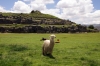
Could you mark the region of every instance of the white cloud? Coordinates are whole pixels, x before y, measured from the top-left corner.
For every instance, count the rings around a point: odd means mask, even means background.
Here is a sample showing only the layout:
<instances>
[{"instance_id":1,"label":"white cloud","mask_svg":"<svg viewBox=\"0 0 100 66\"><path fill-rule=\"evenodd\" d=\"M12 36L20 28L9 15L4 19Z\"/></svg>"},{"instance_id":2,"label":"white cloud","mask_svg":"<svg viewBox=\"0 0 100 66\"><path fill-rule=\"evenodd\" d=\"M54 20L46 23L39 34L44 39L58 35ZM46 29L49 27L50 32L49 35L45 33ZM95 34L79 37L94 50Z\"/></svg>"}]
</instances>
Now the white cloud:
<instances>
[{"instance_id":1,"label":"white cloud","mask_svg":"<svg viewBox=\"0 0 100 66\"><path fill-rule=\"evenodd\" d=\"M55 2L52 0L32 0L31 2L30 0L30 5L33 10L41 10L39 11L44 10L48 9L46 8L46 4L51 4Z\"/></svg>"},{"instance_id":2,"label":"white cloud","mask_svg":"<svg viewBox=\"0 0 100 66\"><path fill-rule=\"evenodd\" d=\"M57 7L60 8L67 8L76 7L78 4L76 0L61 0L57 3Z\"/></svg>"},{"instance_id":3,"label":"white cloud","mask_svg":"<svg viewBox=\"0 0 100 66\"><path fill-rule=\"evenodd\" d=\"M99 17L100 17L100 10L97 10L90 15L96 18Z\"/></svg>"},{"instance_id":4,"label":"white cloud","mask_svg":"<svg viewBox=\"0 0 100 66\"><path fill-rule=\"evenodd\" d=\"M21 1L16 1L18 2L15 2L13 7L12 10L13 12L24 13L29 13L31 10L30 6Z\"/></svg>"},{"instance_id":5,"label":"white cloud","mask_svg":"<svg viewBox=\"0 0 100 66\"><path fill-rule=\"evenodd\" d=\"M0 6L0 12L5 12L7 11L3 8L5 7Z\"/></svg>"},{"instance_id":6,"label":"white cloud","mask_svg":"<svg viewBox=\"0 0 100 66\"><path fill-rule=\"evenodd\" d=\"M57 7L62 9L63 10L67 9L65 10L70 12L71 10L72 13L76 11L80 13L83 13L92 12L93 8L94 8L92 3L91 0L61 0L57 3Z\"/></svg>"},{"instance_id":7,"label":"white cloud","mask_svg":"<svg viewBox=\"0 0 100 66\"><path fill-rule=\"evenodd\" d=\"M93 8L92 0L60 0L57 4L57 6L56 7L62 10L62 13L60 14L61 16L61 18L66 19L68 19L77 23L82 24L90 24L97 23L98 24L99 23L100 25L100 20L96 20L99 19L100 14L97 13L100 13L100 12L96 11L94 11L94 6Z\"/></svg>"},{"instance_id":8,"label":"white cloud","mask_svg":"<svg viewBox=\"0 0 100 66\"><path fill-rule=\"evenodd\" d=\"M50 4L54 3L54 0L41 0L42 1L48 4ZM39 1L40 1L40 0L39 0Z\"/></svg>"},{"instance_id":9,"label":"white cloud","mask_svg":"<svg viewBox=\"0 0 100 66\"><path fill-rule=\"evenodd\" d=\"M42 13L54 15L60 18L61 17L60 14L60 9L46 9L41 11Z\"/></svg>"},{"instance_id":10,"label":"white cloud","mask_svg":"<svg viewBox=\"0 0 100 66\"><path fill-rule=\"evenodd\" d=\"M22 1L27 1L37 3L41 4L39 3L44 4L50 4L54 3L54 0L24 0Z\"/></svg>"},{"instance_id":11,"label":"white cloud","mask_svg":"<svg viewBox=\"0 0 100 66\"><path fill-rule=\"evenodd\" d=\"M92 13L86 14L86 17L90 17L89 18L91 22L91 23L96 24L100 24L100 10L97 10ZM88 22L87 21L87 23L88 23Z\"/></svg>"},{"instance_id":12,"label":"white cloud","mask_svg":"<svg viewBox=\"0 0 100 66\"><path fill-rule=\"evenodd\" d=\"M16 2L15 1L13 8L11 9L13 12L24 13L28 13L33 10L37 10L41 11L42 10L46 10L47 8L46 9L46 4L51 4L55 2L52 0L20 0ZM29 4L28 4L25 2L29 2Z\"/></svg>"},{"instance_id":13,"label":"white cloud","mask_svg":"<svg viewBox=\"0 0 100 66\"><path fill-rule=\"evenodd\" d=\"M6 10L4 7L0 6L0 12L13 12L9 10Z\"/></svg>"},{"instance_id":14,"label":"white cloud","mask_svg":"<svg viewBox=\"0 0 100 66\"><path fill-rule=\"evenodd\" d=\"M29 0L22 0L26 2L29 1L31 0Z\"/></svg>"},{"instance_id":15,"label":"white cloud","mask_svg":"<svg viewBox=\"0 0 100 66\"><path fill-rule=\"evenodd\" d=\"M34 10L41 10L39 11L46 9L46 5L41 3L35 2L37 1L32 1L30 4L31 9Z\"/></svg>"},{"instance_id":16,"label":"white cloud","mask_svg":"<svg viewBox=\"0 0 100 66\"><path fill-rule=\"evenodd\" d=\"M52 0L33 0L37 3L49 4L54 3L54 1Z\"/></svg>"}]
</instances>

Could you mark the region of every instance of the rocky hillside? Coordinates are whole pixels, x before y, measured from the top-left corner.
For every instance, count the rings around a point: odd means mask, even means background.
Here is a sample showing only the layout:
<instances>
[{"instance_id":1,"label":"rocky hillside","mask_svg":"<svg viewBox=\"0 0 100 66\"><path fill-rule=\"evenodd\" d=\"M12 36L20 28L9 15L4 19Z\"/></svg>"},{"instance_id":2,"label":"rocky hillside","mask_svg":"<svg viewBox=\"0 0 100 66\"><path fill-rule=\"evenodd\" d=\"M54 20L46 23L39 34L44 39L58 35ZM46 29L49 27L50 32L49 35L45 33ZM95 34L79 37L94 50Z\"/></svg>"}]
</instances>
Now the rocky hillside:
<instances>
[{"instance_id":1,"label":"rocky hillside","mask_svg":"<svg viewBox=\"0 0 100 66\"><path fill-rule=\"evenodd\" d=\"M22 13L0 13L0 32L3 33L7 32L12 33L73 33L88 32L98 32L98 30L94 28L92 29L82 25L78 24L75 23L69 20L64 20L59 18L52 15L46 14L44 14L39 11L33 11L35 10L31 11L32 12L28 14Z\"/></svg>"},{"instance_id":2,"label":"rocky hillside","mask_svg":"<svg viewBox=\"0 0 100 66\"><path fill-rule=\"evenodd\" d=\"M43 24L48 25L63 25L68 24L66 25L71 24L72 24L74 23L69 20L63 20L59 18L52 15L46 14L44 14L38 11L31 11L31 13L27 14L23 13L25 14L21 13L0 13L0 24L16 24L14 23L19 24L28 24L39 25Z\"/></svg>"}]
</instances>

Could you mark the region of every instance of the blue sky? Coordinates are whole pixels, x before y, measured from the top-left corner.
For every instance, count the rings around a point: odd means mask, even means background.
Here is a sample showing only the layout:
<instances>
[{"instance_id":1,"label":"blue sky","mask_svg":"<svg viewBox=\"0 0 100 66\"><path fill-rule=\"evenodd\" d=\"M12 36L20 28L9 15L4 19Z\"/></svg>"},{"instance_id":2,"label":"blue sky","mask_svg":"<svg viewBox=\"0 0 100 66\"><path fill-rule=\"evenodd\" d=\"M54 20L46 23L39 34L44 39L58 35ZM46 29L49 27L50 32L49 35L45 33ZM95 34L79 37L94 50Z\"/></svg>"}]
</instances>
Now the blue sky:
<instances>
[{"instance_id":1,"label":"blue sky","mask_svg":"<svg viewBox=\"0 0 100 66\"><path fill-rule=\"evenodd\" d=\"M93 6L94 4L94 9L99 10L100 10L100 0L92 0Z\"/></svg>"},{"instance_id":2,"label":"blue sky","mask_svg":"<svg viewBox=\"0 0 100 66\"><path fill-rule=\"evenodd\" d=\"M45 13L53 15L63 19L68 19L74 22L81 24L100 24L100 13L99 15L100 11L100 7L99 6L100 0L8 0L10 1L5 0L1 0L0 3L0 12L10 12L21 13L19 12L24 13L28 13L32 10L38 10L42 12L43 13Z\"/></svg>"},{"instance_id":3,"label":"blue sky","mask_svg":"<svg viewBox=\"0 0 100 66\"><path fill-rule=\"evenodd\" d=\"M18 0L8 0L10 1L5 0L1 0L0 2L0 6L4 7L5 9L9 10L13 7L14 3L15 2Z\"/></svg>"}]
</instances>

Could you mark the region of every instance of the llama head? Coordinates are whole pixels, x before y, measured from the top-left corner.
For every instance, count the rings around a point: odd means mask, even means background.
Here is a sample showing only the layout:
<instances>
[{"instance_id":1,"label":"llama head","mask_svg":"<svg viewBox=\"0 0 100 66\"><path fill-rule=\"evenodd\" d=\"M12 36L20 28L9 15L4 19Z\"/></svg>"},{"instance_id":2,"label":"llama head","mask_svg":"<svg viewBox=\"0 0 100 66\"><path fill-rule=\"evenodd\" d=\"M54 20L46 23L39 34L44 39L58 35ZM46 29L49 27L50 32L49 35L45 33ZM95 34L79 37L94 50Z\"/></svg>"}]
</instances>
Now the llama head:
<instances>
[{"instance_id":1,"label":"llama head","mask_svg":"<svg viewBox=\"0 0 100 66\"><path fill-rule=\"evenodd\" d=\"M50 36L51 39L53 39L57 37L53 34L51 35Z\"/></svg>"}]
</instances>

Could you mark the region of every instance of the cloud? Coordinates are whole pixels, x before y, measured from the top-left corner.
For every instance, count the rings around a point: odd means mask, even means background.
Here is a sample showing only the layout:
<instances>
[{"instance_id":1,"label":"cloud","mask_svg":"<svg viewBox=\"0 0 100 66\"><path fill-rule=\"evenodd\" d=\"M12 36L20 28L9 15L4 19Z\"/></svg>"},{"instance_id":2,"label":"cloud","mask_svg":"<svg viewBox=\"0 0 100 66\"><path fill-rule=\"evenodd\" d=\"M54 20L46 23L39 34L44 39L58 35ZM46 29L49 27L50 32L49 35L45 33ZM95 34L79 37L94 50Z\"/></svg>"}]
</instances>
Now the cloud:
<instances>
[{"instance_id":1,"label":"cloud","mask_svg":"<svg viewBox=\"0 0 100 66\"><path fill-rule=\"evenodd\" d=\"M49 4L51 4L55 2L52 0L32 0L31 2L30 0L30 5L33 10L37 10L41 11L42 10L46 10L47 9L46 5Z\"/></svg>"},{"instance_id":2,"label":"cloud","mask_svg":"<svg viewBox=\"0 0 100 66\"><path fill-rule=\"evenodd\" d=\"M60 18L61 17L60 14L60 9L44 9L46 10L42 10L41 12L47 14L55 15L55 16Z\"/></svg>"},{"instance_id":3,"label":"cloud","mask_svg":"<svg viewBox=\"0 0 100 66\"><path fill-rule=\"evenodd\" d=\"M0 12L13 12L10 10L6 10L4 7L0 6Z\"/></svg>"},{"instance_id":4,"label":"cloud","mask_svg":"<svg viewBox=\"0 0 100 66\"><path fill-rule=\"evenodd\" d=\"M32 1L30 4L31 9L34 10L39 10L40 11L46 9L46 5L42 3L36 1Z\"/></svg>"},{"instance_id":5,"label":"cloud","mask_svg":"<svg viewBox=\"0 0 100 66\"><path fill-rule=\"evenodd\" d=\"M29 13L31 10L30 6L25 3L21 1L16 1L18 2L15 2L13 7L12 10L13 12L22 13Z\"/></svg>"},{"instance_id":6,"label":"cloud","mask_svg":"<svg viewBox=\"0 0 100 66\"><path fill-rule=\"evenodd\" d=\"M54 3L54 0L22 0L26 2L28 2L26 1L31 2L44 4L50 4Z\"/></svg>"},{"instance_id":7,"label":"cloud","mask_svg":"<svg viewBox=\"0 0 100 66\"><path fill-rule=\"evenodd\" d=\"M70 13L68 12L73 13L80 13L84 14L85 13L92 12L93 8L94 8L92 3L91 0L60 0L57 4L57 6L55 7L62 9L63 11L64 13L64 11Z\"/></svg>"},{"instance_id":8,"label":"cloud","mask_svg":"<svg viewBox=\"0 0 100 66\"><path fill-rule=\"evenodd\" d=\"M29 0L22 0L26 2L31 1Z\"/></svg>"},{"instance_id":9,"label":"cloud","mask_svg":"<svg viewBox=\"0 0 100 66\"><path fill-rule=\"evenodd\" d=\"M62 11L60 15L61 15L61 18L66 19L68 19L74 22L81 24L92 24L97 23L98 24L99 23L100 25L100 20L96 20L100 18L99 17L100 13L98 16L99 11L94 11L94 6L93 8L92 0L73 0L75 1L71 0L61 0L57 3L56 7L62 10Z\"/></svg>"},{"instance_id":10,"label":"cloud","mask_svg":"<svg viewBox=\"0 0 100 66\"><path fill-rule=\"evenodd\" d=\"M52 0L34 0L35 4L36 3L48 4L54 3L54 1Z\"/></svg>"},{"instance_id":11,"label":"cloud","mask_svg":"<svg viewBox=\"0 0 100 66\"><path fill-rule=\"evenodd\" d=\"M24 13L28 13L33 10L37 10L41 11L42 10L46 10L47 8L46 9L46 4L51 4L55 2L52 0L20 0L16 2L15 1L13 8L11 9L13 12ZM29 2L29 4L26 3Z\"/></svg>"},{"instance_id":12,"label":"cloud","mask_svg":"<svg viewBox=\"0 0 100 66\"><path fill-rule=\"evenodd\" d=\"M90 20L92 24L100 24L100 10L97 10L92 13L87 14L86 16L89 17ZM88 22L87 21L87 23L88 23Z\"/></svg>"},{"instance_id":13,"label":"cloud","mask_svg":"<svg viewBox=\"0 0 100 66\"><path fill-rule=\"evenodd\" d=\"M5 12L7 11L3 8L5 7L0 6L0 12Z\"/></svg>"},{"instance_id":14,"label":"cloud","mask_svg":"<svg viewBox=\"0 0 100 66\"><path fill-rule=\"evenodd\" d=\"M67 8L76 7L78 4L76 0L61 0L57 3L57 7L60 8Z\"/></svg>"}]
</instances>

